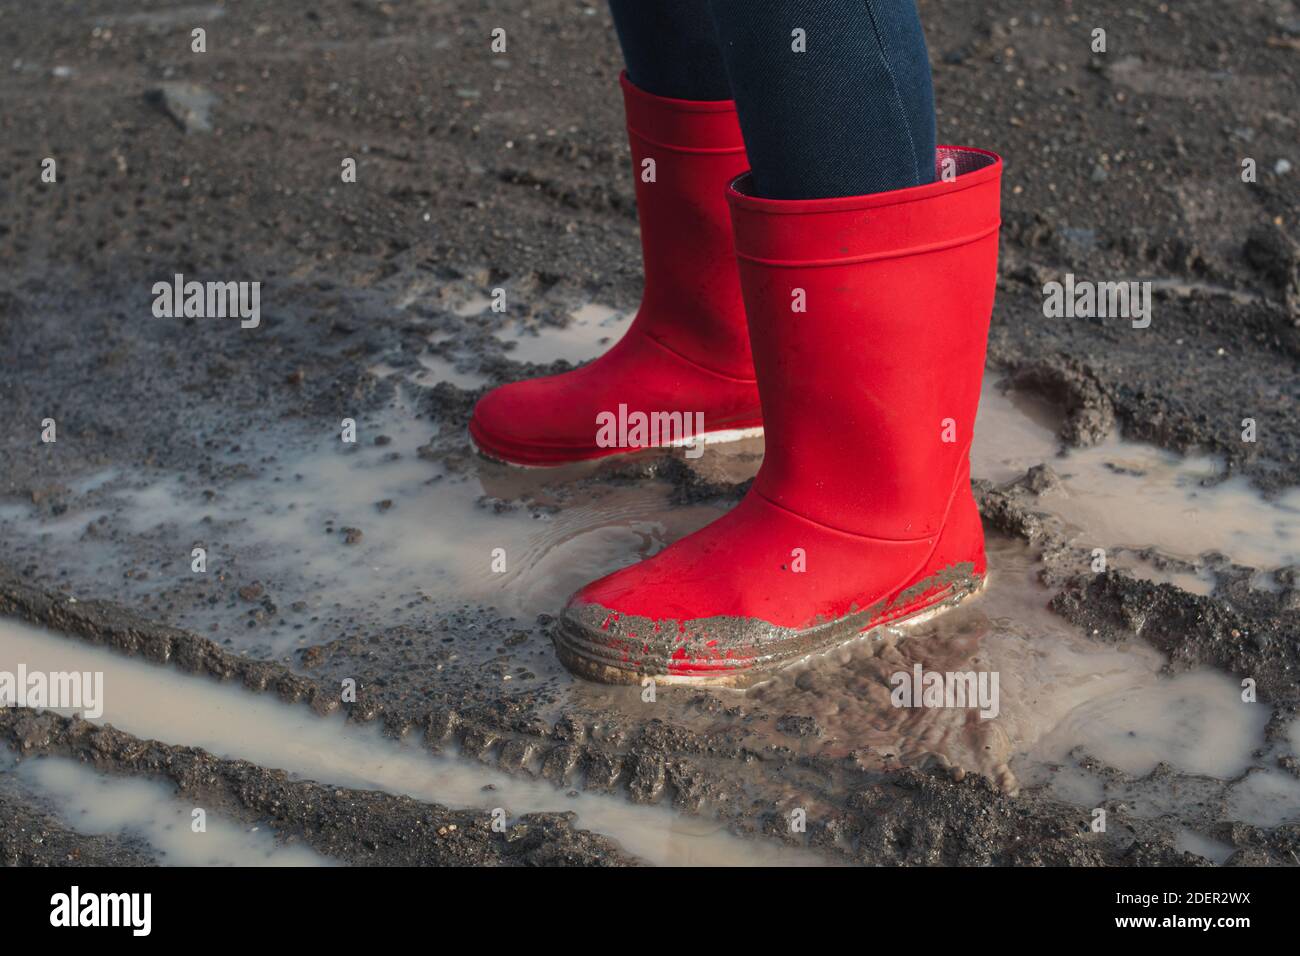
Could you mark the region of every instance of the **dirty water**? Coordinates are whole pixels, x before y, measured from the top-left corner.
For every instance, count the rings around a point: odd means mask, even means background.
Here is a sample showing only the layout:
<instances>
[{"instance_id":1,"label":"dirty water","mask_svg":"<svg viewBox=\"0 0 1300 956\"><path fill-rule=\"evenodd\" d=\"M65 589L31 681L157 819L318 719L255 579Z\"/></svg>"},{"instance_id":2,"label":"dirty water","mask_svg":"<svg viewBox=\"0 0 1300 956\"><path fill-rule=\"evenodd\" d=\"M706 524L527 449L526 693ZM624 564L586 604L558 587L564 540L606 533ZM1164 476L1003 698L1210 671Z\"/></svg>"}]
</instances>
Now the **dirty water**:
<instances>
[{"instance_id":1,"label":"dirty water","mask_svg":"<svg viewBox=\"0 0 1300 956\"><path fill-rule=\"evenodd\" d=\"M570 322L561 328L523 329L518 326L508 327L501 337L506 342L507 356L516 361L542 364L563 360L576 364L595 358L621 337L631 320L626 314L598 304L590 303L574 311Z\"/></svg>"},{"instance_id":2,"label":"dirty water","mask_svg":"<svg viewBox=\"0 0 1300 956\"><path fill-rule=\"evenodd\" d=\"M587 303L566 313L562 325L545 325L491 313L492 299L475 293L451 310L456 316L484 321L483 332L490 331L477 349L469 347L462 335L437 331L427 337L427 347L416 355L416 367L405 369L380 361L369 367L370 372L380 378L395 376L413 385L431 386L442 380L470 391L489 384L489 377L477 367L484 356L502 356L513 361L547 365L560 360L576 365L597 357L622 336L631 323L630 315L599 304Z\"/></svg>"},{"instance_id":3,"label":"dirty water","mask_svg":"<svg viewBox=\"0 0 1300 956\"><path fill-rule=\"evenodd\" d=\"M666 482L588 482L594 466L529 473L474 459L461 469L420 456L440 427L418 415L410 389L444 379L471 389L484 378L445 352L430 351L413 370L378 362L371 373L407 380L390 406L358 420L358 441L345 446L333 421L242 436L229 453L230 462L255 462L250 477L224 482L106 468L71 485L69 508L57 516L18 502L0 503L0 530L18 553L65 570L66 590L138 606L244 654L282 659L348 630L389 628L480 605L529 627L585 582L654 553L724 513L728 502L674 505ZM740 724L745 743L850 760L869 770L932 764L985 775L1003 788L1046 787L1061 796L1098 795L1101 781L1077 766L1080 753L1139 776L1158 764L1221 781L1241 820L1282 822L1300 814L1300 786L1250 754L1259 747L1268 708L1234 704L1235 684L1219 673L1162 676L1162 656L1145 645L1098 645L1049 612L1035 555L1022 543L989 536L991 585L981 598L930 623L799 663L743 695L726 695L727 725ZM1057 411L1031 396L1003 392L993 375L986 380L971 463L975 477L1002 484L1045 462L1060 479L1036 498L1033 508L1061 518L1078 546L1103 548L1118 568L1207 595L1222 557L1259 569L1252 585L1269 589L1275 571L1300 561L1300 488L1264 498L1208 455L1181 456L1115 437L1088 449L1061 449ZM647 860L747 859L747 852L701 824L607 800L584 808L583 826L610 834ZM359 774L373 785L447 802L471 802L486 774L522 808L556 808L555 791L448 760L427 770L424 756L395 750L388 765ZM316 751L303 756L283 734L234 734L209 742L220 751L334 780L375 741L321 722ZM511 358L539 362L589 359L620 333L627 316L590 305L567 328L542 332L503 319L495 334ZM637 688L606 688L569 679L543 639L515 648L500 693L549 682L562 692L557 704L644 718L645 705ZM889 702L893 680L919 666L926 671L999 675L999 714L986 720L969 708L897 708ZM690 691L662 689L654 715L700 731L715 729L722 718ZM198 545L207 549L208 571L227 582L207 603L179 599L174 591ZM709 449L705 464L736 482L752 475L761 459L760 440ZM499 654L497 643L465 641L453 653L474 664ZM481 295L454 310L472 316L490 306ZM653 815L653 824L628 824L623 812ZM1188 830L1188 845L1208 837ZM715 838L727 848L699 849ZM201 736L175 741L207 746Z\"/></svg>"},{"instance_id":4,"label":"dirty water","mask_svg":"<svg viewBox=\"0 0 1300 956\"><path fill-rule=\"evenodd\" d=\"M577 492L565 483L591 474L589 466L538 474L474 459L464 471L420 458L419 449L436 436L439 426L417 417L410 395L400 392L393 406L359 422L356 444L343 444L333 423L320 423L317 432L251 434L236 442L230 457L258 463L251 478L221 483L185 476L105 470L72 485L66 510L56 515L13 501L0 504L0 529L18 556L39 555L41 565L64 568L72 592L152 605L166 619L245 653L280 658L321 639L321 631L331 623L376 628L417 622L450 607L479 604L526 622L557 611L569 593L595 578L652 554L721 515L729 503L673 504L665 482L587 483ZM1235 478L1210 484L1215 465L1209 458L1181 458L1141 444L1116 440L1059 456L1053 427L998 390L991 377L985 391L973 455L973 474L996 482L1010 480L1032 465L1047 462L1062 480L1036 498L1033 508L1062 518L1079 546L1106 548L1109 560L1141 577L1177 584L1194 593L1211 593L1221 555L1258 569L1254 586L1274 587L1273 572L1300 561L1300 488L1267 500ZM202 602L169 601L168 594L189 577L195 547L205 549L207 572L273 595L274 611L223 597ZM752 474L761 460L761 440L708 450L703 468L721 468L737 481ZM536 673L559 674L544 655L528 664Z\"/></svg>"},{"instance_id":5,"label":"dirty water","mask_svg":"<svg viewBox=\"0 0 1300 956\"><path fill-rule=\"evenodd\" d=\"M1267 572L1300 562L1300 489L1289 489L1267 500L1242 476L1220 480L1222 466L1213 456L1195 455L1184 457L1149 446L1113 438L1093 448L1073 452L1054 465L1063 480L1065 495L1044 497L1044 509L1053 512L1079 531L1077 542L1088 546L1140 548L1155 547L1165 555L1196 563L1211 551L1225 554L1237 563Z\"/></svg>"},{"instance_id":6,"label":"dirty water","mask_svg":"<svg viewBox=\"0 0 1300 956\"><path fill-rule=\"evenodd\" d=\"M1073 533L1072 543L1082 547L1101 547L1110 552L1153 551L1199 568L1169 580L1200 594L1212 590L1213 574L1206 568L1205 557L1222 553L1238 564L1269 572L1300 562L1300 488L1291 488L1266 498L1242 476L1225 477L1223 462L1211 454L1181 455L1114 435L1091 447L1062 449L1056 435L1060 416L1040 399L999 389L995 374L985 378L972 456L972 475L999 484L1013 479L1035 464L1047 464L1060 479L1060 485L1043 491L1033 509L1061 518ZM1142 577L1166 575L1148 561L1130 555L1120 562Z\"/></svg>"},{"instance_id":7,"label":"dirty water","mask_svg":"<svg viewBox=\"0 0 1300 956\"><path fill-rule=\"evenodd\" d=\"M639 859L661 865L761 866L770 865L825 865L823 857L766 841L737 837L713 821L683 817L664 807L639 806L617 797L575 792L566 795L548 783L523 780L470 760L429 754L419 741L395 741L382 737L378 727L349 723L340 717L321 718L305 706L291 707L270 697L92 647L10 619L0 618L0 670L16 674L21 663L29 672L101 672L103 676L103 715L96 720L143 739L201 748L217 756L237 758L334 786L385 791L458 808L481 808L485 815L500 807L511 821L522 814L541 811L576 812L578 826L610 837ZM126 795L137 807L86 812L85 828L92 833L120 814L123 825L168 815L154 800L152 809L145 809L147 789ZM56 797L67 772L31 770L25 761L17 771ZM103 797L122 795L118 781L88 772L79 781L86 786L93 775ZM165 837L163 820L143 829L147 836ZM226 854L251 853L252 845L228 845ZM80 802L67 807L98 805L82 787ZM180 851L178 844L164 840L160 848ZM68 716L71 709L49 708Z\"/></svg>"},{"instance_id":8,"label":"dirty water","mask_svg":"<svg viewBox=\"0 0 1300 956\"><path fill-rule=\"evenodd\" d=\"M257 436L240 443L241 451L264 463L260 477L214 490L187 478L105 480L95 494L100 504L31 525L11 506L0 513L5 533L31 531L43 554L60 553L86 583L122 580L132 598L165 593L176 577L192 574L192 547L204 547L208 572L261 583L280 605L276 615L252 628L240 617L256 607L219 605L183 610L173 622L244 650L278 657L315 640L320 622L345 609L376 628L419 619L450 605L486 604L525 620L556 609L556 596L574 591L595 573L651 553L723 513L717 506L670 507L667 487L603 486L562 509L494 505L498 495L516 493L506 473L490 484L431 465L416 453L435 434L435 427L417 419L411 405L402 403L381 420L359 422L359 443L348 447L336 439L288 451L289 442ZM139 549L154 560L140 560Z\"/></svg>"},{"instance_id":9,"label":"dirty water","mask_svg":"<svg viewBox=\"0 0 1300 956\"><path fill-rule=\"evenodd\" d=\"M1025 762L1027 783L1044 786L1057 798L1096 807L1104 798L1122 800L1133 815L1152 818L1173 813L1186 820L1217 807L1215 818L1241 821L1267 827L1300 822L1300 779L1279 766L1279 757L1295 755L1294 740L1269 743L1263 733L1272 711L1267 705L1244 701L1240 684L1224 673L1202 669L1162 679L1151 687L1136 687L1091 700L1078 707L1032 747ZM1114 783L1083 768L1087 757L1125 775ZM1172 787L1148 784L1159 774L1176 774L1179 784ZM1299 719L1290 728L1294 738Z\"/></svg>"},{"instance_id":10,"label":"dirty water","mask_svg":"<svg viewBox=\"0 0 1300 956\"><path fill-rule=\"evenodd\" d=\"M37 805L48 806L65 826L82 834L119 836L144 841L162 866L327 866L332 862L306 846L280 844L269 827L249 827L178 799L169 785L151 780L109 776L71 759L48 756L16 762L11 750L0 748L0 774L10 774L15 786ZM200 828L196 830L194 810L204 810Z\"/></svg>"}]
</instances>

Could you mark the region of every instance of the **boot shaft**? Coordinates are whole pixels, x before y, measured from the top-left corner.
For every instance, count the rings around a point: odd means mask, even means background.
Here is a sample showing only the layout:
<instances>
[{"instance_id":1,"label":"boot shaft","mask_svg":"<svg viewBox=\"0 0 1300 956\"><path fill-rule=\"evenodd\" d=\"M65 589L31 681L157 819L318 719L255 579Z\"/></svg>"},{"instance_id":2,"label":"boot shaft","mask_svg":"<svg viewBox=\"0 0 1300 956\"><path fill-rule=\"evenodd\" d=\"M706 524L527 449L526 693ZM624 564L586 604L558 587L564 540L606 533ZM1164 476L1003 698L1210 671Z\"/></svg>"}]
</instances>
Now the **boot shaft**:
<instances>
[{"instance_id":1,"label":"boot shaft","mask_svg":"<svg viewBox=\"0 0 1300 956\"><path fill-rule=\"evenodd\" d=\"M754 490L791 511L831 527L861 535L900 540L932 536L940 530L957 487L965 483L996 281L1001 161L996 155L973 149L941 148L937 157L940 176L951 159L955 176L918 187L869 196L805 201L765 200L746 194L747 177L738 177L728 191L765 429L766 453Z\"/></svg>"},{"instance_id":2,"label":"boot shaft","mask_svg":"<svg viewBox=\"0 0 1300 956\"><path fill-rule=\"evenodd\" d=\"M699 365L736 378L753 378L752 364L725 194L727 184L748 166L733 101L688 101L655 96L634 86L625 75L621 78L633 166L646 286L636 324L638 330Z\"/></svg>"}]
</instances>

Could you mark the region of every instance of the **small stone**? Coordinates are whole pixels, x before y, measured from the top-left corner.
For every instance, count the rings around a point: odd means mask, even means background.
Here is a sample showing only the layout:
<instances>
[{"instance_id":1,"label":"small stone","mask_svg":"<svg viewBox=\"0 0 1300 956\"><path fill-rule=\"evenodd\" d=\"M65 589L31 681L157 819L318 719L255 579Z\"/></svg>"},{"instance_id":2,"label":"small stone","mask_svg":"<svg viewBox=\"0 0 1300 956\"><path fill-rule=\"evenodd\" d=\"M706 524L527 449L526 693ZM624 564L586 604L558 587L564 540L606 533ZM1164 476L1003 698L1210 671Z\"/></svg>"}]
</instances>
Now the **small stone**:
<instances>
[{"instance_id":1,"label":"small stone","mask_svg":"<svg viewBox=\"0 0 1300 956\"><path fill-rule=\"evenodd\" d=\"M778 719L775 726L778 732L793 737L821 737L822 731L815 718L808 716L787 714Z\"/></svg>"},{"instance_id":2,"label":"small stone","mask_svg":"<svg viewBox=\"0 0 1300 956\"><path fill-rule=\"evenodd\" d=\"M146 98L165 112L187 133L212 131L211 116L212 109L219 99L204 87L197 84L181 82L166 82L146 92Z\"/></svg>"},{"instance_id":3,"label":"small stone","mask_svg":"<svg viewBox=\"0 0 1300 956\"><path fill-rule=\"evenodd\" d=\"M1023 481L1025 488L1038 496L1061 488L1061 481L1058 475L1046 464L1041 464L1031 467L1025 474Z\"/></svg>"}]
</instances>

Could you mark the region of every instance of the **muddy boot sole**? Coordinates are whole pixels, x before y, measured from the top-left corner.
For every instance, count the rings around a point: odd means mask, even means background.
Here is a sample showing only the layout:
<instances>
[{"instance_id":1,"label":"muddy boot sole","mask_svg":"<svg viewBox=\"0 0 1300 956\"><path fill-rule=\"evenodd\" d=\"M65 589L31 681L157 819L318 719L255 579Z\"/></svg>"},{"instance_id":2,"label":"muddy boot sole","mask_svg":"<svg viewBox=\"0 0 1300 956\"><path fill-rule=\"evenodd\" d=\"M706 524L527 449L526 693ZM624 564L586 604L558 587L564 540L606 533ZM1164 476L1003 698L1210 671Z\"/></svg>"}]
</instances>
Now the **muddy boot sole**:
<instances>
[{"instance_id":1,"label":"muddy boot sole","mask_svg":"<svg viewBox=\"0 0 1300 956\"><path fill-rule=\"evenodd\" d=\"M592 639L590 626L562 615L551 633L560 661L575 675L604 684L637 685L649 678L660 684L746 689L770 678L775 672L799 662L866 640L875 640L892 631L907 630L931 620L981 593L987 587L988 574L959 581L916 604L880 613L863 612L805 630L773 629L783 632L780 639L771 643L771 650L744 667L724 668L698 673L670 673L668 654L649 648L641 659L629 660L609 643ZM862 627L861 618L871 613L870 623Z\"/></svg>"}]
</instances>

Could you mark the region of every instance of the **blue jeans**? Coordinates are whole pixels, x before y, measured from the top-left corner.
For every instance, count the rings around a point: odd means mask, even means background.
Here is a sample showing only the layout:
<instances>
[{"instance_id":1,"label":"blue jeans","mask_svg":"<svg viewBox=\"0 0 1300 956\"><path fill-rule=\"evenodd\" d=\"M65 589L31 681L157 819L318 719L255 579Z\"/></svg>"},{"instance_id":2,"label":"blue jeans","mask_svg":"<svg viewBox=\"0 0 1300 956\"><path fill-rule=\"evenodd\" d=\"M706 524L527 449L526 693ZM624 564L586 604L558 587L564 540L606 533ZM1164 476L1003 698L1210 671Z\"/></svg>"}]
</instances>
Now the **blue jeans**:
<instances>
[{"instance_id":1,"label":"blue jeans","mask_svg":"<svg viewBox=\"0 0 1300 956\"><path fill-rule=\"evenodd\" d=\"M935 119L928 53L914 0L609 0L631 82L653 94L684 99L735 99L752 171L754 193L765 198L802 199L862 195L930 183L935 175Z\"/></svg>"}]
</instances>

